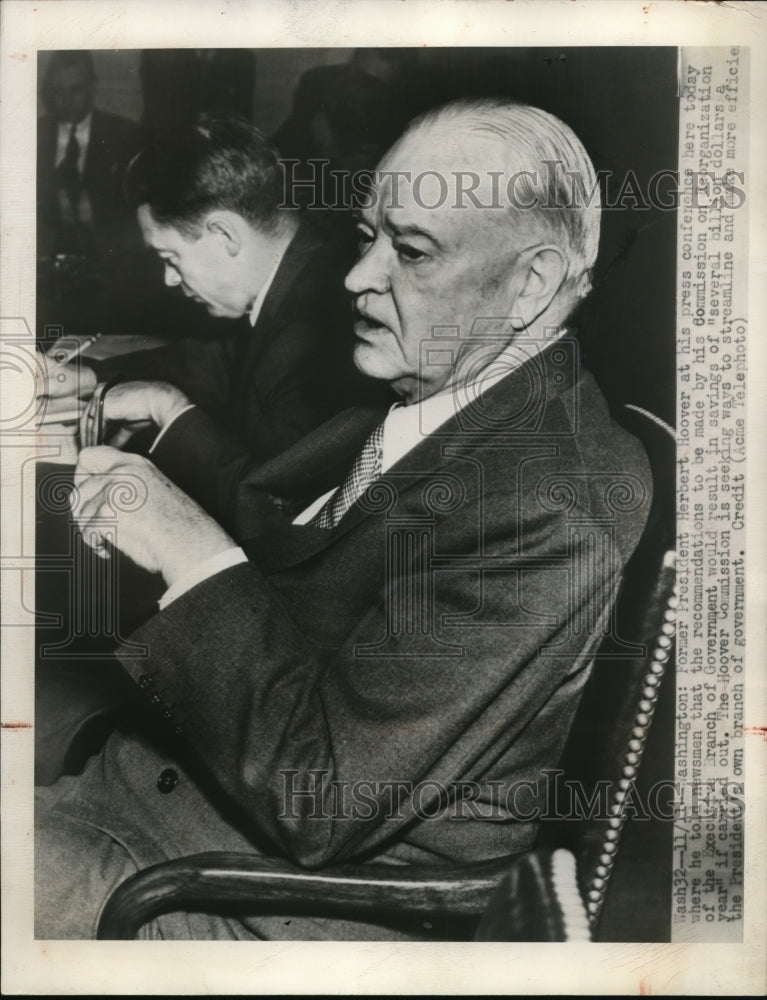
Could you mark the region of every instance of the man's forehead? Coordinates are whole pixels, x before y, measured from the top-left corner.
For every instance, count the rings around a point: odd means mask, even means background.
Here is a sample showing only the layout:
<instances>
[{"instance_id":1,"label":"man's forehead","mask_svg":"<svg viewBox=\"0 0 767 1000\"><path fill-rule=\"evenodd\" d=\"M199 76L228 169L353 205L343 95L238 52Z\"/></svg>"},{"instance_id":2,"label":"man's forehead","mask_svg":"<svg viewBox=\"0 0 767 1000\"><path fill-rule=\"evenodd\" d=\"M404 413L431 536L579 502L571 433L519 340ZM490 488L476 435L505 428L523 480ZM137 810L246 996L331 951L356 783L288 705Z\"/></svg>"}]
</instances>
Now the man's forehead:
<instances>
[{"instance_id":1,"label":"man's forehead","mask_svg":"<svg viewBox=\"0 0 767 1000\"><path fill-rule=\"evenodd\" d=\"M182 235L175 227L159 223L154 217L149 204L141 204L138 208L137 216L140 228L147 244L153 248L159 250L172 247L180 243L183 239Z\"/></svg>"},{"instance_id":2,"label":"man's forehead","mask_svg":"<svg viewBox=\"0 0 767 1000\"><path fill-rule=\"evenodd\" d=\"M387 220L398 226L411 225L434 231L464 227L489 215L498 216L499 178L505 175L505 149L496 138L443 128L427 128L408 135L397 143L378 165L373 181L371 198L361 204L361 214L368 220ZM494 211L484 210L477 205L495 206Z\"/></svg>"}]
</instances>

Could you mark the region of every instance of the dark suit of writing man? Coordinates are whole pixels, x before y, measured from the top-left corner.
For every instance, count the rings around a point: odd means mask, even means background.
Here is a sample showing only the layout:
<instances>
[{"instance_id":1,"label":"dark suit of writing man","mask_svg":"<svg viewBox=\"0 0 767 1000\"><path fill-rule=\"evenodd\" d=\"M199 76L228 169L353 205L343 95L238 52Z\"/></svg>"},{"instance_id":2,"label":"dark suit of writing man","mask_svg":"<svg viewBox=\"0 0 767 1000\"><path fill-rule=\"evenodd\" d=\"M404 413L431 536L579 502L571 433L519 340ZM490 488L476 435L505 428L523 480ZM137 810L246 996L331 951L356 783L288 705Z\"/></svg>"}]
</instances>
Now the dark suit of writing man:
<instances>
[{"instance_id":1,"label":"dark suit of writing man","mask_svg":"<svg viewBox=\"0 0 767 1000\"><path fill-rule=\"evenodd\" d=\"M247 448L251 465L280 452L372 387L351 363L351 314L342 283L350 262L347 248L320 235L308 220L283 207L283 180L277 154L252 125L233 115L204 115L144 149L129 169L126 188L134 203L144 243L161 259L166 284L226 322L205 338L179 337L166 348L99 363L66 366L45 382L46 393L90 397L98 379L115 375L144 382L125 382L108 392L105 418L136 423L150 418L165 433L177 415L191 403L201 407L218 422L224 448L234 439ZM233 493L238 481L230 476L220 487Z\"/></svg>"},{"instance_id":2,"label":"dark suit of writing man","mask_svg":"<svg viewBox=\"0 0 767 1000\"><path fill-rule=\"evenodd\" d=\"M342 280L350 262L347 248L317 232L310 219L300 219L259 301L258 308L225 328L219 337L180 339L166 347L91 365L101 380L117 373L126 380L107 396L107 418L119 416L130 397L145 396L153 390L144 382L140 391L133 381L139 379L171 383L215 422L219 449L237 448L240 460L220 472L217 490L223 501L233 498L240 478L247 468L277 454L344 407L363 400L373 387L351 365L352 332L351 313ZM191 440L178 441L181 450L195 446ZM179 428L173 428L172 438L178 440Z\"/></svg>"},{"instance_id":3,"label":"dark suit of writing man","mask_svg":"<svg viewBox=\"0 0 767 1000\"><path fill-rule=\"evenodd\" d=\"M361 258L347 278L357 315L355 361L362 371L392 384L404 404L380 419L370 411L345 414L248 476L236 499L231 536L143 459L97 448L82 453L75 513L86 541L104 554L97 520L111 476L138 472L148 488L143 511L120 518L117 544L143 565L162 572L168 587L159 614L131 638L148 647L148 661L123 660L146 694L167 737L117 733L82 775L42 791L38 804L37 934L90 937L108 891L137 866L190 851L252 848L313 866L363 858L400 863L488 858L527 848L537 833L529 802L514 791L534 787L544 768L555 766L623 567L640 535L650 500L647 462L639 445L616 427L591 376L580 370L574 345L560 331L586 284L598 237L598 212L591 207L564 215L436 204L435 189L393 188L392 171L463 173L541 169L539 159L559 159L588 182L593 170L577 139L559 121L534 109L482 102L452 106L413 125L382 162L376 196L360 215ZM239 920L188 914L162 917L143 931L149 937L398 937L410 928L263 914ZM345 476L351 464L374 479L355 500ZM82 883L70 876L84 856L101 874ZM484 205L490 189L481 179L474 188ZM306 509L285 516L285 497ZM155 460L172 462L159 443Z\"/></svg>"}]
</instances>

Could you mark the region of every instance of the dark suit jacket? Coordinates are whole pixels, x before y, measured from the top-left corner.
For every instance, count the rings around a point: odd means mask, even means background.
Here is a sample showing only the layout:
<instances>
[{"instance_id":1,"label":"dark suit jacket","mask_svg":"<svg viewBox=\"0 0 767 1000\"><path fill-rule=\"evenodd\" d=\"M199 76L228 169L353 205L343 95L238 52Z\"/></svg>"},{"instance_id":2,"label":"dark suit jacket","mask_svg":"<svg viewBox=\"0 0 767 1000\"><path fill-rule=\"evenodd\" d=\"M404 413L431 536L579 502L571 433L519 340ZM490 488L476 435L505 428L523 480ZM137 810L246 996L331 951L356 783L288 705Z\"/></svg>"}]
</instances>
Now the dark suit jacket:
<instances>
[{"instance_id":1,"label":"dark suit jacket","mask_svg":"<svg viewBox=\"0 0 767 1000\"><path fill-rule=\"evenodd\" d=\"M93 214L93 252L102 252L137 248L140 242L132 211L126 205L122 191L124 172L130 160L141 149L142 133L138 125L127 119L94 109L92 114L91 131L83 169L83 186L90 200ZM59 243L62 237L55 163L58 123L51 115L38 119L37 175L38 257L68 249Z\"/></svg>"},{"instance_id":2,"label":"dark suit jacket","mask_svg":"<svg viewBox=\"0 0 767 1000\"><path fill-rule=\"evenodd\" d=\"M246 317L234 322L222 321L220 337L181 339L164 348L94 365L101 378L117 373L129 378L146 378L170 381L181 389L207 413L206 430L213 451L232 456L229 469L217 462L219 490L224 497L233 495L236 482L246 468L282 451L337 412L371 395L382 397L381 390L358 373L352 363L352 312L342 281L351 264L347 245L321 237L308 220L302 220L271 284L254 328ZM168 443L182 455L193 454L197 427L187 420L168 431Z\"/></svg>"},{"instance_id":3,"label":"dark suit jacket","mask_svg":"<svg viewBox=\"0 0 767 1000\"><path fill-rule=\"evenodd\" d=\"M638 541L651 499L649 467L640 444L615 424L591 375L578 369L572 345L559 344L530 361L432 434L390 469L332 531L294 526L268 497L316 478L316 494L324 488L322 469L347 469L377 416L344 414L287 454L253 472L240 492L236 520L251 561L220 573L180 597L130 637L136 645L117 651L125 667L145 691L168 742L165 750L127 734L116 734L73 791L66 807L115 836L145 863L186 850L237 849L249 843L313 867L351 859L381 858L394 862L484 859L528 848L537 833L529 785L558 760L624 565ZM171 795L157 792L157 777L169 766L182 777ZM450 801L441 812L433 793L441 787Z\"/></svg>"}]
</instances>

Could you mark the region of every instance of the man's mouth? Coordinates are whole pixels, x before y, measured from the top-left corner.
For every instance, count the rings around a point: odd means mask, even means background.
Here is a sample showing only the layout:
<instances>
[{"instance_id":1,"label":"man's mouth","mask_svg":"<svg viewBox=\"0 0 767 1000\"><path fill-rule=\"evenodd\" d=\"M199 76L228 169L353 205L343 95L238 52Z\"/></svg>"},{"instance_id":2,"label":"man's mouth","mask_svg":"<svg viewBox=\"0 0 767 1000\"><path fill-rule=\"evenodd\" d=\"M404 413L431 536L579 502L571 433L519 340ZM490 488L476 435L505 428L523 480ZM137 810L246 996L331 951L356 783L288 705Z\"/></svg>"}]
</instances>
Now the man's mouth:
<instances>
[{"instance_id":1,"label":"man's mouth","mask_svg":"<svg viewBox=\"0 0 767 1000\"><path fill-rule=\"evenodd\" d=\"M366 335L372 334L388 330L388 326L376 318L368 314L362 313L356 309L354 328L356 336L364 339Z\"/></svg>"}]
</instances>

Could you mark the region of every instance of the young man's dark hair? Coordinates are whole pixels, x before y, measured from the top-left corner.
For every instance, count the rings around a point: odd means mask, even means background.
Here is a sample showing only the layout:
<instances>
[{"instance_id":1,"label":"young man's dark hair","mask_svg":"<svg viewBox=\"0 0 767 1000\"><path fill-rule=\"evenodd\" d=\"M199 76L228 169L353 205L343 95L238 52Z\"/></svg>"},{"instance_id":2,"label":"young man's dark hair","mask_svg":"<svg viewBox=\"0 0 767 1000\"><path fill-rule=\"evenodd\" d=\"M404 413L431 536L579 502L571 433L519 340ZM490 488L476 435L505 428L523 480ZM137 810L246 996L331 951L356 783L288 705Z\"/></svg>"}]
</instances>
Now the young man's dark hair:
<instances>
[{"instance_id":1,"label":"young man's dark hair","mask_svg":"<svg viewBox=\"0 0 767 1000\"><path fill-rule=\"evenodd\" d=\"M226 209L239 214L259 230L269 232L278 228L280 218L278 208L282 200L283 177L277 152L258 129L245 119L230 113L204 113L193 124L180 127L163 139L154 141L133 160L126 179L126 196L133 205L147 204L155 220L189 234L197 231L202 218L213 209Z\"/></svg>"}]
</instances>

